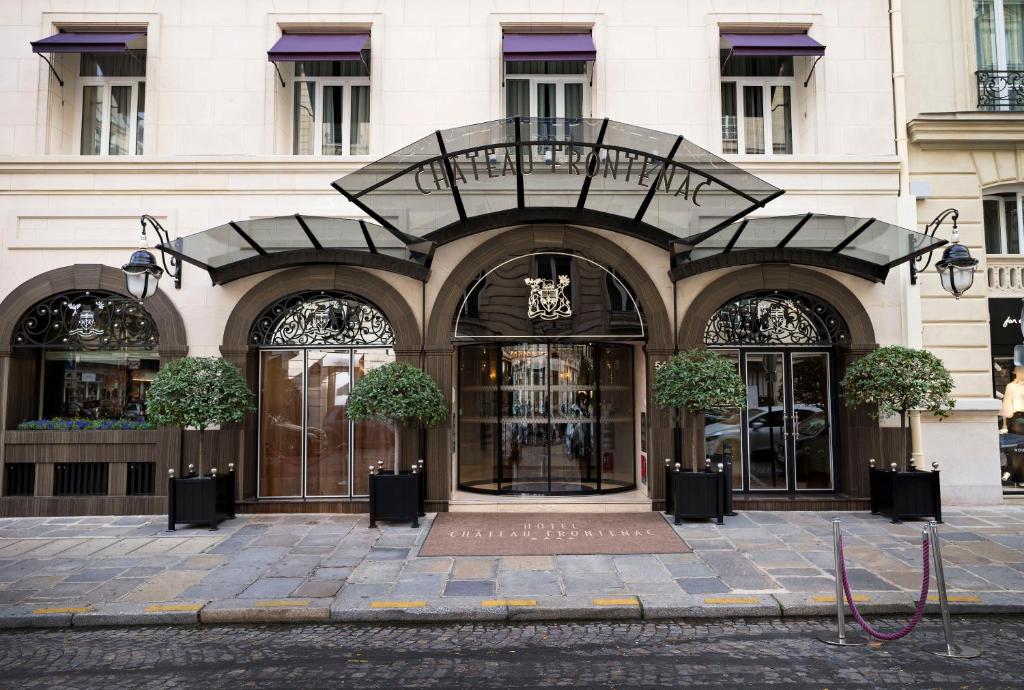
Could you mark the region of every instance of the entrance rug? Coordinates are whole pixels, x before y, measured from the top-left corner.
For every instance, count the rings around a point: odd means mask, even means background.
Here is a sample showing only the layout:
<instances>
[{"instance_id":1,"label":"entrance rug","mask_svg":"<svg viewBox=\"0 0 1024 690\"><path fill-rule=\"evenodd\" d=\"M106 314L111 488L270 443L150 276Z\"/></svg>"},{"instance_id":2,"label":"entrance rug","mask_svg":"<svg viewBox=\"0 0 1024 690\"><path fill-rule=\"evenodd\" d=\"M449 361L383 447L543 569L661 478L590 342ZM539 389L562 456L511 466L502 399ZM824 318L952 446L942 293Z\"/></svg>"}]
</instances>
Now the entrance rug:
<instances>
[{"instance_id":1,"label":"entrance rug","mask_svg":"<svg viewBox=\"0 0 1024 690\"><path fill-rule=\"evenodd\" d=\"M672 553L685 553L691 550L659 513L477 513L439 513L434 520L429 533L419 552L419 556L483 556Z\"/></svg>"}]
</instances>

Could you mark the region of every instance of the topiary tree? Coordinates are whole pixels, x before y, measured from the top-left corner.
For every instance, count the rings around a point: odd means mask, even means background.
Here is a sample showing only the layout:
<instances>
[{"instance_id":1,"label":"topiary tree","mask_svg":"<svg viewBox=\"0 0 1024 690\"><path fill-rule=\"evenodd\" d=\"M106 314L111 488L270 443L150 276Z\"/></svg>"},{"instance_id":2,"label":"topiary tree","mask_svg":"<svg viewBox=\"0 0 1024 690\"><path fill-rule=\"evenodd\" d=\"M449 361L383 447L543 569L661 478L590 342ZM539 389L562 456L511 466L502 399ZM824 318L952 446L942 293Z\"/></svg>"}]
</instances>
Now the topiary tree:
<instances>
[{"instance_id":1,"label":"topiary tree","mask_svg":"<svg viewBox=\"0 0 1024 690\"><path fill-rule=\"evenodd\" d=\"M654 400L659 407L678 407L693 413L702 413L711 409L732 409L744 407L746 400L746 391L735 362L707 349L694 349L677 353L656 370L654 378Z\"/></svg>"},{"instance_id":2,"label":"topiary tree","mask_svg":"<svg viewBox=\"0 0 1024 690\"><path fill-rule=\"evenodd\" d=\"M395 447L394 468L397 475L399 469L400 447L400 424L420 424L430 427L441 422L447 417L448 409L441 391L436 382L421 369L403 362L391 362L368 372L352 387L345 412L353 421L376 420L392 424L395 432Z\"/></svg>"},{"instance_id":3,"label":"topiary tree","mask_svg":"<svg viewBox=\"0 0 1024 690\"><path fill-rule=\"evenodd\" d=\"M221 357L184 357L170 362L160 368L147 393L147 419L161 426L191 427L199 430L199 472L201 476L205 430L210 426L241 422L245 414L254 410L252 394L238 369Z\"/></svg>"},{"instance_id":4,"label":"topiary tree","mask_svg":"<svg viewBox=\"0 0 1024 690\"><path fill-rule=\"evenodd\" d=\"M874 418L891 417L899 413L903 457L899 464L906 463L906 417L909 410L926 410L941 418L946 416L956 403L951 397L954 384L951 375L938 357L927 351L898 346L886 346L873 351L849 366L841 382L844 396L848 403L855 405L867 404L876 406L870 411Z\"/></svg>"}]
</instances>

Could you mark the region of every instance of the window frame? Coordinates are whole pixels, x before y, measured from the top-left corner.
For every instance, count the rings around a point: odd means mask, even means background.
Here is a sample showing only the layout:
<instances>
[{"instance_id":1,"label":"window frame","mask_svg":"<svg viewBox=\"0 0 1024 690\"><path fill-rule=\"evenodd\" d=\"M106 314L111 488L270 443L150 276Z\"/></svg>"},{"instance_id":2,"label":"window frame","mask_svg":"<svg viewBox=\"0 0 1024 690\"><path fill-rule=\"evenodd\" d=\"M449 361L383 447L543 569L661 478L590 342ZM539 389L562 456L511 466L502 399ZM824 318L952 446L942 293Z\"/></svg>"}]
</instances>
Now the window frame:
<instances>
[{"instance_id":1,"label":"window frame","mask_svg":"<svg viewBox=\"0 0 1024 690\"><path fill-rule=\"evenodd\" d=\"M539 84L556 84L555 118L565 118L565 84L582 84L582 99L581 118L588 118L592 116L592 108L590 98L589 76L586 72L583 74L557 74L551 75L527 74L505 75L505 81L519 80L529 82L530 107L528 116L532 118L539 117L538 112L539 99L537 90ZM507 84L502 89L502 117L512 117L508 114L507 91Z\"/></svg>"},{"instance_id":2,"label":"window frame","mask_svg":"<svg viewBox=\"0 0 1024 690\"><path fill-rule=\"evenodd\" d=\"M997 71L1006 71L1008 62L1007 58L1006 43L1006 33L1005 18L1003 0L992 0L993 6L993 25L995 48L995 65L994 69Z\"/></svg>"},{"instance_id":3,"label":"window frame","mask_svg":"<svg viewBox=\"0 0 1024 690\"><path fill-rule=\"evenodd\" d=\"M309 156L328 159L369 159L372 153L372 138L368 133L367 154L351 154L352 101L351 94L353 86L364 86L369 87L371 112L368 125L372 124L372 92L371 77L367 76L322 77L292 76L291 91L288 107L291 115L290 147L292 156ZM296 113L295 104L295 90L299 83L314 83L315 92L313 138L315 143L311 154L295 152ZM326 86L342 86L342 154L325 153L323 137L324 125L323 120L324 90Z\"/></svg>"},{"instance_id":4,"label":"window frame","mask_svg":"<svg viewBox=\"0 0 1024 690\"><path fill-rule=\"evenodd\" d=\"M723 136L720 141L724 155L779 156L790 156L798 154L797 139L797 123L795 115L796 108L797 80L795 76L745 77L720 76L720 93L719 100L720 118L724 118L725 114L721 109L721 95L726 84L731 83L735 85L736 95L736 105L737 153L724 153L725 140ZM747 153L746 148L746 140L744 122L744 108L743 89L747 86L762 87L762 106L764 115L762 125L764 140L764 153ZM790 120L791 152L774 152L771 99L771 90L772 86L789 87L790 101ZM722 128L720 123L719 131L721 136Z\"/></svg>"},{"instance_id":5,"label":"window frame","mask_svg":"<svg viewBox=\"0 0 1024 690\"><path fill-rule=\"evenodd\" d=\"M139 85L146 82L146 76L132 77L78 77L75 116L75 131L74 150L76 156L134 156L143 155L137 152ZM131 109L129 113L129 132L126 154L111 154L109 148L110 126L110 111L112 86L131 86ZM100 149L99 153L83 153L81 149L84 137L82 119L84 108L84 92L87 87L102 87L101 109L102 117Z\"/></svg>"},{"instance_id":6,"label":"window frame","mask_svg":"<svg viewBox=\"0 0 1024 690\"><path fill-rule=\"evenodd\" d=\"M986 254L1016 256L1024 254L1024 204L1024 192L1016 191L1002 194L982 194L983 208L984 202L989 201L997 202L999 219L999 235L1000 247L998 252L990 252L985 246ZM1017 236L1019 252L1015 253L1008 252L1008 232L1006 212L1006 204L1011 194L1015 200L1017 213ZM984 208L982 218L983 228L983 233L988 229L984 227Z\"/></svg>"}]
</instances>

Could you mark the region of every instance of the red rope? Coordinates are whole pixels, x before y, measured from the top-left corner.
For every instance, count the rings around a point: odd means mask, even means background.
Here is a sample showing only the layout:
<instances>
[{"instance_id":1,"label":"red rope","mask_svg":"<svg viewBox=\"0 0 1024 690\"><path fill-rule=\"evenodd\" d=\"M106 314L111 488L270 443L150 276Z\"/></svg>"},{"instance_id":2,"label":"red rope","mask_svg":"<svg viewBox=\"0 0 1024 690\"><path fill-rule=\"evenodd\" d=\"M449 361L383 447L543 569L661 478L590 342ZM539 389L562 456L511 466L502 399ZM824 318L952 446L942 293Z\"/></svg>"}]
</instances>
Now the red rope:
<instances>
[{"instance_id":1,"label":"red rope","mask_svg":"<svg viewBox=\"0 0 1024 690\"><path fill-rule=\"evenodd\" d=\"M839 556L842 581L846 599L849 604L852 615L865 632L878 639L888 641L900 639L913 631L923 616L928 594L930 578L930 548L927 534L922 535L922 558L923 568L922 585L920 595L915 612L909 622L901 630L894 632L887 632L877 631L868 624L861 615L854 601L846 570L842 535L839 534Z\"/></svg>"}]
</instances>

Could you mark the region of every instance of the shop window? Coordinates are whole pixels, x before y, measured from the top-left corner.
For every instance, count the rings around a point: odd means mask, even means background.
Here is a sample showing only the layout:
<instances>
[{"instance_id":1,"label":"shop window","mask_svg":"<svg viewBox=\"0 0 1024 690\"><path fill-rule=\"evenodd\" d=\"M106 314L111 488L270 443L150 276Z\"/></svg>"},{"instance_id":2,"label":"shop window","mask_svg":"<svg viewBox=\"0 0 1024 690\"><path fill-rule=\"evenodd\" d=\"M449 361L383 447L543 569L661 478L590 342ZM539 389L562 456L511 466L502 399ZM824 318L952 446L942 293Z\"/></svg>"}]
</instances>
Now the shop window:
<instances>
[{"instance_id":1,"label":"shop window","mask_svg":"<svg viewBox=\"0 0 1024 690\"><path fill-rule=\"evenodd\" d=\"M123 53L82 53L80 57L79 92L79 152L83 155L139 155L143 154L144 126L146 103L146 50L131 50Z\"/></svg>"},{"instance_id":2,"label":"shop window","mask_svg":"<svg viewBox=\"0 0 1024 690\"><path fill-rule=\"evenodd\" d=\"M792 154L794 150L793 97L796 86L794 75L794 58L790 56L774 57L733 56L724 49L721 53L722 73L721 91L722 151L727 154Z\"/></svg>"},{"instance_id":3,"label":"shop window","mask_svg":"<svg viewBox=\"0 0 1024 690\"><path fill-rule=\"evenodd\" d=\"M302 61L294 63L292 151L297 155L356 156L369 154L370 103L370 82L366 59L338 61Z\"/></svg>"},{"instance_id":4,"label":"shop window","mask_svg":"<svg viewBox=\"0 0 1024 690\"><path fill-rule=\"evenodd\" d=\"M990 254L1022 254L1021 248L1024 243L1024 214L1022 214L1022 195L1018 192L995 195L988 195L983 198L984 223L986 252Z\"/></svg>"},{"instance_id":5,"label":"shop window","mask_svg":"<svg viewBox=\"0 0 1024 690\"><path fill-rule=\"evenodd\" d=\"M63 417L68 418L145 420L146 393L159 367L159 335L153 319L139 302L109 292L97 290L65 292L39 302L25 313L14 328L8 424L14 424L31 419Z\"/></svg>"}]
</instances>

